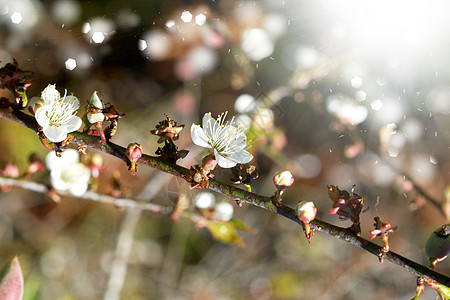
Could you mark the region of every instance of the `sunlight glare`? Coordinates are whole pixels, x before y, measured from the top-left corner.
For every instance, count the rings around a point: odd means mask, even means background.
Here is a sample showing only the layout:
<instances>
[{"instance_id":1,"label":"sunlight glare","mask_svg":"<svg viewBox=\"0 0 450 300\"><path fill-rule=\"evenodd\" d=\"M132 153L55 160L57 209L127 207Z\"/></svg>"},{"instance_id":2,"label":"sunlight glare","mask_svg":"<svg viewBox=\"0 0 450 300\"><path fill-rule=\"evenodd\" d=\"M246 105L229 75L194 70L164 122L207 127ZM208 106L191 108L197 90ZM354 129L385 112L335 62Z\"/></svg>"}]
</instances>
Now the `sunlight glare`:
<instances>
[{"instance_id":1,"label":"sunlight glare","mask_svg":"<svg viewBox=\"0 0 450 300\"><path fill-rule=\"evenodd\" d=\"M442 1L399 0L395 1L381 0L377 1L359 0L331 1L324 0L323 5L328 8L337 19L336 26L344 29L351 44L362 50L378 54L390 55L401 54L406 55L410 58L414 58L428 49L433 47L423 47L440 44L445 35L450 22L447 16L450 6L450 2Z\"/></svg>"}]
</instances>

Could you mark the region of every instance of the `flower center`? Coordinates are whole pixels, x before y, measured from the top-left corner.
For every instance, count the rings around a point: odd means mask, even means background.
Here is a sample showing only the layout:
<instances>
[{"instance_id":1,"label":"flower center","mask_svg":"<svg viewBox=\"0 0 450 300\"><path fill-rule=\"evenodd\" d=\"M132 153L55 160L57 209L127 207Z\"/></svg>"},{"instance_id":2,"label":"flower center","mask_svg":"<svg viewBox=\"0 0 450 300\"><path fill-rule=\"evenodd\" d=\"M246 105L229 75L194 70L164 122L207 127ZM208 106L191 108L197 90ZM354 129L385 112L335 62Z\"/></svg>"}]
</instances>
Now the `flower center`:
<instances>
[{"instance_id":1,"label":"flower center","mask_svg":"<svg viewBox=\"0 0 450 300\"><path fill-rule=\"evenodd\" d=\"M57 127L68 122L76 112L77 108L77 104L70 100L65 102L66 98L67 90L63 99L59 99L54 102L51 107L46 113L46 115L49 121L50 126L55 126Z\"/></svg>"},{"instance_id":2,"label":"flower center","mask_svg":"<svg viewBox=\"0 0 450 300\"><path fill-rule=\"evenodd\" d=\"M234 122L235 118L233 116L232 120L225 123L227 112L220 114L219 116L212 126L212 130L211 131L212 135L210 138L211 146L223 155L225 155L240 151L245 148L246 144L242 145L241 143L238 143L240 137L245 136L245 132L247 128L240 124L236 127Z\"/></svg>"}]
</instances>

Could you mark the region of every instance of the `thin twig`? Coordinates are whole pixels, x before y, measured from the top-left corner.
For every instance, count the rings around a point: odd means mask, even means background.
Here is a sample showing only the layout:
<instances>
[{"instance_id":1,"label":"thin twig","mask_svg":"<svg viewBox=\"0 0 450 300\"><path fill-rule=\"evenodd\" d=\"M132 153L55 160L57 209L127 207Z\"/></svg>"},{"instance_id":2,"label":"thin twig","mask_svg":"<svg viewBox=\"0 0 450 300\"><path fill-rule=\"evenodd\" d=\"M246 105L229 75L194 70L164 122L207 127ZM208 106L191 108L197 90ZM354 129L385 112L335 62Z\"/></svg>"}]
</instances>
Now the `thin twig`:
<instances>
[{"instance_id":1,"label":"thin twig","mask_svg":"<svg viewBox=\"0 0 450 300\"><path fill-rule=\"evenodd\" d=\"M87 200L98 202L111 204L117 207L124 208L133 208L160 214L168 214L172 212L171 208L156 204L131 199L127 198L117 198L112 196L100 194L92 191L88 191L80 198ZM0 186L10 186L17 187L40 193L46 193L50 191L49 187L43 184L36 183L28 180L16 179L12 178L0 177ZM76 197L67 192L61 191L57 193L63 196L67 196Z\"/></svg>"},{"instance_id":2,"label":"thin twig","mask_svg":"<svg viewBox=\"0 0 450 300\"><path fill-rule=\"evenodd\" d=\"M107 286L103 299L108 300L113 300L120 299L120 294L124 284L128 266L128 262L134 240L134 233L139 220L143 212L142 208L130 208L127 209L122 221L116 244L116 247L112 263ZM141 191L137 197L140 200L147 202L153 199L164 185L168 182L171 177L164 173L158 172L146 185Z\"/></svg>"},{"instance_id":3,"label":"thin twig","mask_svg":"<svg viewBox=\"0 0 450 300\"><path fill-rule=\"evenodd\" d=\"M271 198L252 193L216 180L211 179L208 188L234 200L239 200L244 203L250 204L283 216L297 223L303 227L303 223L298 219L293 209L284 205L276 206L272 203ZM328 223L316 218L311 224L311 228L317 231L322 232L352 244L377 256L382 247L375 244L365 239L355 235L346 229ZM383 258L402 267L417 276L422 276L438 282L439 283L450 287L450 278L427 268L389 250ZM85 145L112 155L126 162L125 148L110 142L103 143L98 137L94 137L80 132L73 132L74 139L73 142L79 145ZM138 164L144 165L182 178L189 173L189 170L178 165L169 163L159 158L148 155L144 155L138 160ZM37 126L35 119L19 111L13 111L9 109L0 109L0 117L6 118L19 123L27 127L35 130Z\"/></svg>"}]
</instances>

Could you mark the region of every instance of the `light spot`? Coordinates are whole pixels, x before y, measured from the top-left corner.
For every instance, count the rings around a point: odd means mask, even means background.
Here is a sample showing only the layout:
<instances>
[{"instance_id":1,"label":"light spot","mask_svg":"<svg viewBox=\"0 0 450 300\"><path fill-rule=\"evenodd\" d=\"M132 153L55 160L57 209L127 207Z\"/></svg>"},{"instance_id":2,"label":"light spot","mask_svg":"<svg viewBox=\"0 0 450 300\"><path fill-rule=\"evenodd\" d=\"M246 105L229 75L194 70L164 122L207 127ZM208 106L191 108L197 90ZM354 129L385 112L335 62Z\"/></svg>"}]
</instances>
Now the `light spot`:
<instances>
[{"instance_id":1,"label":"light spot","mask_svg":"<svg viewBox=\"0 0 450 300\"><path fill-rule=\"evenodd\" d=\"M22 14L18 12L14 12L11 16L11 19L12 23L16 24L20 24L21 23L23 19Z\"/></svg>"},{"instance_id":2,"label":"light spot","mask_svg":"<svg viewBox=\"0 0 450 300\"><path fill-rule=\"evenodd\" d=\"M362 84L362 79L359 77L353 77L351 80L351 84L353 88L360 88Z\"/></svg>"},{"instance_id":3,"label":"light spot","mask_svg":"<svg viewBox=\"0 0 450 300\"><path fill-rule=\"evenodd\" d=\"M52 10L52 15L55 20L63 24L75 24L79 18L81 14L81 5L78 1L70 0L60 0L53 3L51 8Z\"/></svg>"},{"instance_id":4,"label":"light spot","mask_svg":"<svg viewBox=\"0 0 450 300\"><path fill-rule=\"evenodd\" d=\"M251 28L253 29L248 29L243 32L241 45L242 49L249 57L253 61L258 61L263 59L271 55L274 49L274 45L266 31L256 28Z\"/></svg>"},{"instance_id":5,"label":"light spot","mask_svg":"<svg viewBox=\"0 0 450 300\"><path fill-rule=\"evenodd\" d=\"M166 21L165 25L167 28L171 28L175 25L175 21L171 20L167 20L169 21Z\"/></svg>"},{"instance_id":6,"label":"light spot","mask_svg":"<svg viewBox=\"0 0 450 300\"><path fill-rule=\"evenodd\" d=\"M252 96L248 94L241 94L236 100L234 106L234 108L238 113L247 114L251 112L255 109L256 105L255 98Z\"/></svg>"},{"instance_id":7,"label":"light spot","mask_svg":"<svg viewBox=\"0 0 450 300\"><path fill-rule=\"evenodd\" d=\"M203 14L202 13L198 14L195 18L195 23L200 26L205 24L206 22L206 16Z\"/></svg>"},{"instance_id":8,"label":"light spot","mask_svg":"<svg viewBox=\"0 0 450 300\"><path fill-rule=\"evenodd\" d=\"M371 106L372 110L377 111L381 110L383 106L383 104L381 100L377 99L371 102Z\"/></svg>"},{"instance_id":9,"label":"light spot","mask_svg":"<svg viewBox=\"0 0 450 300\"><path fill-rule=\"evenodd\" d=\"M68 58L65 62L65 65L66 69L71 70L75 69L77 65L76 60L72 58Z\"/></svg>"},{"instance_id":10,"label":"light spot","mask_svg":"<svg viewBox=\"0 0 450 300\"><path fill-rule=\"evenodd\" d=\"M92 39L95 43L99 44L97 43L102 43L105 39L105 37L103 33L101 32L96 32L92 35Z\"/></svg>"},{"instance_id":11,"label":"light spot","mask_svg":"<svg viewBox=\"0 0 450 300\"><path fill-rule=\"evenodd\" d=\"M216 200L214 194L213 194L209 192L201 192L197 194L194 199L195 206L201 209L207 209L212 207L213 206L214 206Z\"/></svg>"},{"instance_id":12,"label":"light spot","mask_svg":"<svg viewBox=\"0 0 450 300\"><path fill-rule=\"evenodd\" d=\"M147 42L145 40L139 39L138 42L138 48L140 51L144 51L147 47Z\"/></svg>"},{"instance_id":13,"label":"light spot","mask_svg":"<svg viewBox=\"0 0 450 300\"><path fill-rule=\"evenodd\" d=\"M88 22L84 22L86 23L83 23L82 29L82 33L86 34L90 32L91 31L91 27L89 23Z\"/></svg>"},{"instance_id":14,"label":"light spot","mask_svg":"<svg viewBox=\"0 0 450 300\"><path fill-rule=\"evenodd\" d=\"M365 92L361 90L357 91L355 94L355 98L359 101L361 102L366 100L367 95L366 92Z\"/></svg>"},{"instance_id":15,"label":"light spot","mask_svg":"<svg viewBox=\"0 0 450 300\"><path fill-rule=\"evenodd\" d=\"M192 17L193 17L191 13L188 11L183 11L183 14L182 12L180 19L181 17L181 19L184 23L188 23L192 21Z\"/></svg>"}]
</instances>

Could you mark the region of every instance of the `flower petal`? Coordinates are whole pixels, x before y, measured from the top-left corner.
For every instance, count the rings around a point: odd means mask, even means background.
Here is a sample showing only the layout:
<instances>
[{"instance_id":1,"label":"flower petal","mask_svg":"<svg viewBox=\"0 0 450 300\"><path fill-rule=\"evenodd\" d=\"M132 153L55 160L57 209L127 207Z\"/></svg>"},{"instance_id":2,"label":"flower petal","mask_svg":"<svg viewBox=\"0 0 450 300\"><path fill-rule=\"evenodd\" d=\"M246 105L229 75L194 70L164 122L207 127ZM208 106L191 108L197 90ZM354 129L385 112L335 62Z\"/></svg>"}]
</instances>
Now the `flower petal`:
<instances>
[{"instance_id":1,"label":"flower petal","mask_svg":"<svg viewBox=\"0 0 450 300\"><path fill-rule=\"evenodd\" d=\"M244 164L250 162L253 158L253 157L249 152L245 150L240 150L242 151L232 153L226 157L229 159L240 164Z\"/></svg>"},{"instance_id":2,"label":"flower petal","mask_svg":"<svg viewBox=\"0 0 450 300\"><path fill-rule=\"evenodd\" d=\"M87 117L88 121L92 124L99 122L103 122L105 118L105 117L103 113L87 113Z\"/></svg>"},{"instance_id":3,"label":"flower petal","mask_svg":"<svg viewBox=\"0 0 450 300\"><path fill-rule=\"evenodd\" d=\"M62 142L67 136L67 128L62 126L56 127L58 126L47 126L42 128L45 135L50 141L55 142Z\"/></svg>"},{"instance_id":4,"label":"flower petal","mask_svg":"<svg viewBox=\"0 0 450 300\"><path fill-rule=\"evenodd\" d=\"M65 103L71 103L73 108L76 110L80 107L80 103L77 97L76 97L72 95L69 95L65 97L63 101Z\"/></svg>"},{"instance_id":5,"label":"flower petal","mask_svg":"<svg viewBox=\"0 0 450 300\"><path fill-rule=\"evenodd\" d=\"M43 91L41 95L41 98L44 100L45 104L50 104L61 98L60 95L59 91L56 89L55 85L48 85Z\"/></svg>"},{"instance_id":6,"label":"flower petal","mask_svg":"<svg viewBox=\"0 0 450 300\"><path fill-rule=\"evenodd\" d=\"M219 126L218 122L212 117L210 113L205 113L205 114L202 120L202 125L205 135L209 138L216 139L216 133Z\"/></svg>"},{"instance_id":7,"label":"flower petal","mask_svg":"<svg viewBox=\"0 0 450 300\"><path fill-rule=\"evenodd\" d=\"M73 149L66 149L61 155L61 157L57 157L54 151L49 152L45 158L45 162L47 169L51 170L55 168L59 168L79 162L79 153L77 150Z\"/></svg>"},{"instance_id":8,"label":"flower petal","mask_svg":"<svg viewBox=\"0 0 450 300\"><path fill-rule=\"evenodd\" d=\"M65 130L69 133L77 130L81 127L82 123L82 119L77 116L73 116L71 119L61 126L67 127L66 128Z\"/></svg>"},{"instance_id":9,"label":"flower petal","mask_svg":"<svg viewBox=\"0 0 450 300\"><path fill-rule=\"evenodd\" d=\"M214 151L215 157L219 166L223 168L231 168L235 166L236 166L237 163L227 158L226 158L218 153L216 149L214 149Z\"/></svg>"},{"instance_id":10,"label":"flower petal","mask_svg":"<svg viewBox=\"0 0 450 300\"><path fill-rule=\"evenodd\" d=\"M201 147L207 148L211 148L211 145L208 143L209 141L208 137L206 136L204 131L199 125L193 124L192 123L191 130L191 138L194 143L195 144Z\"/></svg>"},{"instance_id":11,"label":"flower petal","mask_svg":"<svg viewBox=\"0 0 450 300\"><path fill-rule=\"evenodd\" d=\"M49 105L45 105L36 110L35 115L36 120L40 126L45 127L49 126L49 119L46 114L48 110L51 106Z\"/></svg>"},{"instance_id":12,"label":"flower petal","mask_svg":"<svg viewBox=\"0 0 450 300\"><path fill-rule=\"evenodd\" d=\"M77 196L81 196L87 191L88 185L89 184L83 183L78 183L76 184L71 184L69 187L69 191L72 195Z\"/></svg>"}]
</instances>

